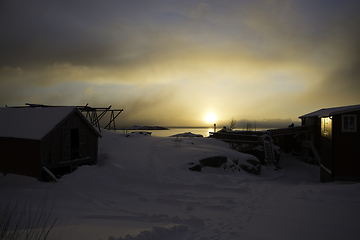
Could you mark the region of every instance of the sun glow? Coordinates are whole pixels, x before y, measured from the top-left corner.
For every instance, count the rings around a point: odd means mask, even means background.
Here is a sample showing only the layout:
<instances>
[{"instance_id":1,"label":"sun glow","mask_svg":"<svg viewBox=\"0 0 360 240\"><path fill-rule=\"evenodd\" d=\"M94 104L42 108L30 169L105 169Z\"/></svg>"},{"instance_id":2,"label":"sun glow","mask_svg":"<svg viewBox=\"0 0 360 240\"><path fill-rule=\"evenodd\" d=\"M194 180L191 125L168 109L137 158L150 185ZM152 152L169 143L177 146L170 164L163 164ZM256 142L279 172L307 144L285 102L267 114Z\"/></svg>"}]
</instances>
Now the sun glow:
<instances>
[{"instance_id":1,"label":"sun glow","mask_svg":"<svg viewBox=\"0 0 360 240\"><path fill-rule=\"evenodd\" d=\"M205 118L205 121L209 123L215 123L216 117L213 113L208 113Z\"/></svg>"}]
</instances>

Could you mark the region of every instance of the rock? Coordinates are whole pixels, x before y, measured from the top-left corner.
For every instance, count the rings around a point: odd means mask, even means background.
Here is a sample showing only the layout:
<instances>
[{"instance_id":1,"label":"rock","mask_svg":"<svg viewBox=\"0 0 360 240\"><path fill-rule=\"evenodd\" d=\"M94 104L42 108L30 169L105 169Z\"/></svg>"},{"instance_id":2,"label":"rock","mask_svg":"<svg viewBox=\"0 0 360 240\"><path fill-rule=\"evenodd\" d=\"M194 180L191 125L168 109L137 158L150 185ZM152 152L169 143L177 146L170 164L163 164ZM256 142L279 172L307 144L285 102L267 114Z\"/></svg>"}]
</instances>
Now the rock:
<instances>
[{"instance_id":1,"label":"rock","mask_svg":"<svg viewBox=\"0 0 360 240\"><path fill-rule=\"evenodd\" d=\"M201 169L201 166L200 165L196 165L188 169L194 171L199 171L200 173Z\"/></svg>"},{"instance_id":2,"label":"rock","mask_svg":"<svg viewBox=\"0 0 360 240\"><path fill-rule=\"evenodd\" d=\"M249 159L245 162L249 163L249 165L241 164L240 167L242 169L245 171L258 175L261 173L261 165L260 161L253 159Z\"/></svg>"},{"instance_id":3,"label":"rock","mask_svg":"<svg viewBox=\"0 0 360 240\"><path fill-rule=\"evenodd\" d=\"M213 167L218 168L222 166L223 164L227 162L227 157L221 156L214 156L216 157L211 157L203 159L199 161L202 167L205 166Z\"/></svg>"},{"instance_id":4,"label":"rock","mask_svg":"<svg viewBox=\"0 0 360 240\"><path fill-rule=\"evenodd\" d=\"M223 164L227 162L227 157L221 156L214 156L216 157L211 157L203 159L198 162L201 163L193 166L188 169L194 171L198 171L200 172L202 167L208 166L206 167L212 167L219 168L223 166ZM188 165L192 165L195 163L191 163Z\"/></svg>"}]
</instances>

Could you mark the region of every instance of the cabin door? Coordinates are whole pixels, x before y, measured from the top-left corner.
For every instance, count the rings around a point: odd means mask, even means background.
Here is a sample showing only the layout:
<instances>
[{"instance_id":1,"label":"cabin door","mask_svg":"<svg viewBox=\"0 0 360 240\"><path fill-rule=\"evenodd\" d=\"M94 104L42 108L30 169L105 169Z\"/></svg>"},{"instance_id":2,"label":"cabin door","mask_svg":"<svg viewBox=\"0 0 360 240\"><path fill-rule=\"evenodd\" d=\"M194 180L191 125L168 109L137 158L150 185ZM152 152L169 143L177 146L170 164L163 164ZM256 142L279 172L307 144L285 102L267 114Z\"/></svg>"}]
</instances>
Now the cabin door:
<instances>
[{"instance_id":1,"label":"cabin door","mask_svg":"<svg viewBox=\"0 0 360 240\"><path fill-rule=\"evenodd\" d=\"M62 142L63 148L63 154L62 161L67 161L77 159L79 158L80 139L79 134L79 129L75 128L73 129L64 129L63 132L63 144Z\"/></svg>"},{"instance_id":2,"label":"cabin door","mask_svg":"<svg viewBox=\"0 0 360 240\"><path fill-rule=\"evenodd\" d=\"M78 159L79 159L79 148L80 144L79 129L75 128L70 130L71 148L71 160Z\"/></svg>"},{"instance_id":3,"label":"cabin door","mask_svg":"<svg viewBox=\"0 0 360 240\"><path fill-rule=\"evenodd\" d=\"M86 138L86 130L85 132L82 128L81 131L79 133L79 156L80 158L84 158L89 156L88 154Z\"/></svg>"}]
</instances>

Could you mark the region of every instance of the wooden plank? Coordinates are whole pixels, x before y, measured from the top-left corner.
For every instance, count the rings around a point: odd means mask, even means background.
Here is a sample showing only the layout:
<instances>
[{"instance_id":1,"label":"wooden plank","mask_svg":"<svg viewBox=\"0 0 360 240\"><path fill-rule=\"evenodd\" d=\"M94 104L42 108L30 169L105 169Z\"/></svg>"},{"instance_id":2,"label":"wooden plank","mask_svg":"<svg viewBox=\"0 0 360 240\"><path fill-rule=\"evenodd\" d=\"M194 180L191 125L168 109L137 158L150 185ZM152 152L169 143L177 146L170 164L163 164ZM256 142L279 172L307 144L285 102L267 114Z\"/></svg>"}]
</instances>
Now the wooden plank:
<instances>
[{"instance_id":1,"label":"wooden plank","mask_svg":"<svg viewBox=\"0 0 360 240\"><path fill-rule=\"evenodd\" d=\"M44 166L43 165L43 170L54 180L57 182L58 181L54 174L47 168Z\"/></svg>"}]
</instances>

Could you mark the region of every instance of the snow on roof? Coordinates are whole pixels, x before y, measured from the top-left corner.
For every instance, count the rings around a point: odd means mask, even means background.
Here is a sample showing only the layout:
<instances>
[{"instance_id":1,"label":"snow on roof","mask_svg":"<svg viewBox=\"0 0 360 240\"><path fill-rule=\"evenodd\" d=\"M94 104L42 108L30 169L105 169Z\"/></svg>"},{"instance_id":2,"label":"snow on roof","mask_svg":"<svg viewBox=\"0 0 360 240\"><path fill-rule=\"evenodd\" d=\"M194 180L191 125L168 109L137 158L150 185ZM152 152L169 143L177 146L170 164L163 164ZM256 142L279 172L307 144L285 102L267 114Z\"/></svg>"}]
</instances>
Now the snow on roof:
<instances>
[{"instance_id":1,"label":"snow on roof","mask_svg":"<svg viewBox=\"0 0 360 240\"><path fill-rule=\"evenodd\" d=\"M76 109L76 107L69 106L71 107L57 107L35 108L0 108L0 137L8 137L29 139L40 140L44 137L58 124L66 117Z\"/></svg>"},{"instance_id":2,"label":"snow on roof","mask_svg":"<svg viewBox=\"0 0 360 240\"><path fill-rule=\"evenodd\" d=\"M303 115L298 118L320 117L323 117L330 116L343 113L360 110L360 104L359 105L343 106L341 107L325 108Z\"/></svg>"}]
</instances>

